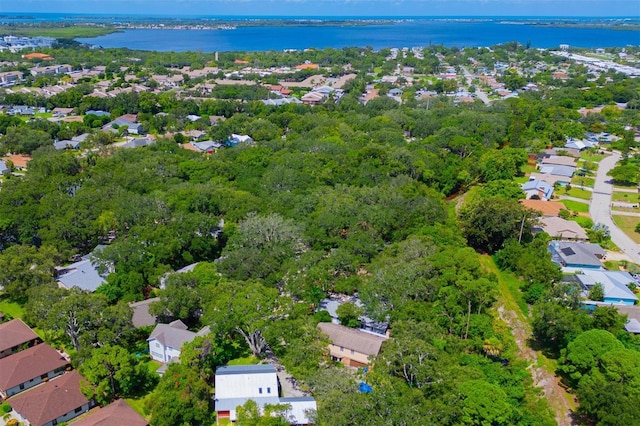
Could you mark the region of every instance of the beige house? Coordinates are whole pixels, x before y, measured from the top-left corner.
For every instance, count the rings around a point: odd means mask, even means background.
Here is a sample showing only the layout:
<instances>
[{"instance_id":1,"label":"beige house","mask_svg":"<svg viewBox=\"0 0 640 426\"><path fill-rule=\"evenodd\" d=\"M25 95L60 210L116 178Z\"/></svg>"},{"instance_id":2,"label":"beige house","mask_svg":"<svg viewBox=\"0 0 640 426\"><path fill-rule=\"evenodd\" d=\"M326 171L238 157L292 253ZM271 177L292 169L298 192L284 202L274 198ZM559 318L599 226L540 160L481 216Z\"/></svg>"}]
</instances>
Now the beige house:
<instances>
[{"instance_id":1,"label":"beige house","mask_svg":"<svg viewBox=\"0 0 640 426\"><path fill-rule=\"evenodd\" d=\"M586 232L577 222L569 221L559 217L542 217L540 221L539 229L549 234L552 238L556 238L574 240L587 240L588 238Z\"/></svg>"},{"instance_id":2,"label":"beige house","mask_svg":"<svg viewBox=\"0 0 640 426\"><path fill-rule=\"evenodd\" d=\"M387 341L387 337L373 334L368 332L350 328L341 325L330 323L319 323L318 327L322 332L328 336L331 341L329 348L331 358L336 361L342 362L344 365L352 367L364 367L370 364L371 359L379 354L383 342Z\"/></svg>"}]
</instances>

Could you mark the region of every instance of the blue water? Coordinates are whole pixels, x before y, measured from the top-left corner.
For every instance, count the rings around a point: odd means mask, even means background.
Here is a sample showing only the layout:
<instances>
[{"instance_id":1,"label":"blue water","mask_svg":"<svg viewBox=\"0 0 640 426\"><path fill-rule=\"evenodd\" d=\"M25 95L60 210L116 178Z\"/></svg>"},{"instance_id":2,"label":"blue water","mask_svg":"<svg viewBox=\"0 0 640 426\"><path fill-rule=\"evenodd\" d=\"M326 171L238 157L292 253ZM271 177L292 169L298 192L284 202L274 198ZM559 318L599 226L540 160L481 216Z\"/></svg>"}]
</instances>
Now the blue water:
<instances>
[{"instance_id":1,"label":"blue water","mask_svg":"<svg viewBox=\"0 0 640 426\"><path fill-rule=\"evenodd\" d=\"M433 20L419 20L383 25L353 26L310 26L288 27L265 26L259 27L239 27L235 30L158 30L136 29L94 38L82 38L77 41L106 47L164 51L256 51L313 48L367 46L377 49L388 47L407 47L437 45L464 47L489 46L511 41L516 41L525 44L529 41L533 47L551 48L563 44L589 48L634 45L640 45L640 31L624 31L601 29L555 27L521 24L508 24L497 21L468 22Z\"/></svg>"},{"instance_id":2,"label":"blue water","mask_svg":"<svg viewBox=\"0 0 640 426\"><path fill-rule=\"evenodd\" d=\"M136 29L94 38L78 38L80 42L106 47L164 51L256 51L311 48L369 46L373 48L427 46L431 44L462 47L488 46L511 41L515 41L535 47L552 48L562 44L589 48L634 45L640 45L640 31L625 31L601 29L555 27L540 25L531 25L530 22L578 22L603 21L596 18L576 18L560 17L554 18L508 17L379 17L306 17L310 19L329 20L333 22L352 19L388 19L399 20L392 24L357 26L342 25L320 26L275 26L239 27L235 30L158 30ZM166 21L169 17L148 15L127 16L123 15L100 15L33 13L0 13L0 22L42 22L46 21L87 22L150 22L156 20ZM201 16L181 16L174 18L178 24L181 20L192 22L197 20L205 24L215 25L216 21L244 21L272 19L301 19L301 17ZM607 19L611 21L639 22L638 17L628 18Z\"/></svg>"}]
</instances>

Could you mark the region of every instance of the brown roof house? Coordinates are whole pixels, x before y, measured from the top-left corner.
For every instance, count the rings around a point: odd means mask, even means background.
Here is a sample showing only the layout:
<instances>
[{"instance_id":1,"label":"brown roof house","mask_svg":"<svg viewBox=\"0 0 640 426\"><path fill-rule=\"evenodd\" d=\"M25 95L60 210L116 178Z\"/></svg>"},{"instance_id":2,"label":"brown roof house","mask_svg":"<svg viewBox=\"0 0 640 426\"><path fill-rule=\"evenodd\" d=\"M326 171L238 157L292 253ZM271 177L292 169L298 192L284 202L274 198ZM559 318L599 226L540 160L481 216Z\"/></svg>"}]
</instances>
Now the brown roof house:
<instances>
[{"instance_id":1,"label":"brown roof house","mask_svg":"<svg viewBox=\"0 0 640 426\"><path fill-rule=\"evenodd\" d=\"M6 357L27 347L33 346L39 342L39 338L37 334L20 319L15 319L0 325L0 359Z\"/></svg>"},{"instance_id":2,"label":"brown roof house","mask_svg":"<svg viewBox=\"0 0 640 426\"><path fill-rule=\"evenodd\" d=\"M549 234L552 238L556 238L574 240L587 240L588 238L585 230L575 221L569 221L559 217L550 216L541 218L539 222L539 226L537 228Z\"/></svg>"},{"instance_id":3,"label":"brown roof house","mask_svg":"<svg viewBox=\"0 0 640 426\"><path fill-rule=\"evenodd\" d=\"M122 399L119 399L102 408L97 408L85 416L71 423L74 426L147 426L150 424L134 410Z\"/></svg>"},{"instance_id":4,"label":"brown roof house","mask_svg":"<svg viewBox=\"0 0 640 426\"><path fill-rule=\"evenodd\" d=\"M21 393L9 400L11 406L18 415L20 421L35 426L51 426L68 421L86 412L96 404L87 399L81 391L81 383L84 379L76 370L62 375L26 392Z\"/></svg>"},{"instance_id":5,"label":"brown roof house","mask_svg":"<svg viewBox=\"0 0 640 426\"><path fill-rule=\"evenodd\" d=\"M55 377L63 373L69 365L69 361L52 347L46 344L40 344L19 352L7 357L0 359L0 394L3 398L7 398Z\"/></svg>"},{"instance_id":6,"label":"brown roof house","mask_svg":"<svg viewBox=\"0 0 640 426\"><path fill-rule=\"evenodd\" d=\"M341 362L345 365L353 367L364 367L370 364L370 358L378 355L381 349L382 343L386 341L387 337L331 323L319 323L318 327L324 334L328 335L331 341L329 347L331 359Z\"/></svg>"}]
</instances>

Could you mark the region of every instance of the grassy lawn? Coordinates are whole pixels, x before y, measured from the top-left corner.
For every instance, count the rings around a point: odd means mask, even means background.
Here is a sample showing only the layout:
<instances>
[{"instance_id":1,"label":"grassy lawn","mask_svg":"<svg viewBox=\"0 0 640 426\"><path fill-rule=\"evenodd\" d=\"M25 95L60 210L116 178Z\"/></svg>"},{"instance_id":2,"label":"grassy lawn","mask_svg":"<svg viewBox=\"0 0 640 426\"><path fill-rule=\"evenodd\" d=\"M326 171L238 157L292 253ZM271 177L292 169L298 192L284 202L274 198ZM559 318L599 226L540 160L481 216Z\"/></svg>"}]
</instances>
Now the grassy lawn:
<instances>
[{"instance_id":1,"label":"grassy lawn","mask_svg":"<svg viewBox=\"0 0 640 426\"><path fill-rule=\"evenodd\" d=\"M153 360L150 359L149 361L143 363L141 363L145 365L149 372L156 372L162 365L160 362Z\"/></svg>"},{"instance_id":2,"label":"grassy lawn","mask_svg":"<svg viewBox=\"0 0 640 426\"><path fill-rule=\"evenodd\" d=\"M640 244L640 233L634 232L635 228L640 221L640 217L627 216L615 215L611 215L616 225L635 242Z\"/></svg>"},{"instance_id":3,"label":"grassy lawn","mask_svg":"<svg viewBox=\"0 0 640 426\"><path fill-rule=\"evenodd\" d=\"M577 185L584 186L593 187L595 182L595 179L591 177L583 177L575 175L572 177L571 184L573 185Z\"/></svg>"},{"instance_id":4,"label":"grassy lawn","mask_svg":"<svg viewBox=\"0 0 640 426\"><path fill-rule=\"evenodd\" d=\"M565 195L586 200L590 200L592 195L590 191L572 187L572 188L567 191L563 188L562 188L556 192L556 195Z\"/></svg>"},{"instance_id":5,"label":"grassy lawn","mask_svg":"<svg viewBox=\"0 0 640 426\"><path fill-rule=\"evenodd\" d=\"M4 296L0 295L0 312L10 315L13 318L23 318L25 312L23 307L17 303L11 302Z\"/></svg>"},{"instance_id":6,"label":"grassy lawn","mask_svg":"<svg viewBox=\"0 0 640 426\"><path fill-rule=\"evenodd\" d=\"M535 165L531 165L527 164L523 166L521 170L524 173L533 173L538 171L537 167Z\"/></svg>"},{"instance_id":7,"label":"grassy lawn","mask_svg":"<svg viewBox=\"0 0 640 426\"><path fill-rule=\"evenodd\" d=\"M250 365L257 364L259 363L259 359L251 355L246 357L241 358L237 358L228 362L227 365Z\"/></svg>"},{"instance_id":8,"label":"grassy lawn","mask_svg":"<svg viewBox=\"0 0 640 426\"><path fill-rule=\"evenodd\" d=\"M518 177L514 178L514 182L518 183L519 184L523 184L529 181L529 177L527 176L520 176L522 177Z\"/></svg>"},{"instance_id":9,"label":"grassy lawn","mask_svg":"<svg viewBox=\"0 0 640 426\"><path fill-rule=\"evenodd\" d=\"M136 399L125 399L125 400L137 413L146 418L144 411L144 405L146 397L142 397L144 398Z\"/></svg>"},{"instance_id":10,"label":"grassy lawn","mask_svg":"<svg viewBox=\"0 0 640 426\"><path fill-rule=\"evenodd\" d=\"M616 192L615 190L612 194L612 201L626 202L631 203L633 204L638 203L640 197L639 197L638 193L620 192Z\"/></svg>"},{"instance_id":11,"label":"grassy lawn","mask_svg":"<svg viewBox=\"0 0 640 426\"><path fill-rule=\"evenodd\" d=\"M506 309L513 311L522 321L527 322L526 315L528 315L528 307L519 289L520 287L518 278L516 276L509 272L499 270L491 256L480 256L480 262L487 271L495 274L498 280L498 286L499 294L498 299L502 300Z\"/></svg>"},{"instance_id":12,"label":"grassy lawn","mask_svg":"<svg viewBox=\"0 0 640 426\"><path fill-rule=\"evenodd\" d=\"M582 228L587 229L591 229L593 226L593 221L588 217L581 216L577 216L575 217L571 217L569 220L573 221L579 224Z\"/></svg>"},{"instance_id":13,"label":"grassy lawn","mask_svg":"<svg viewBox=\"0 0 640 426\"><path fill-rule=\"evenodd\" d=\"M560 200L561 204L562 202L568 210L580 213L588 213L589 209L589 205L585 203L578 202L573 200Z\"/></svg>"},{"instance_id":14,"label":"grassy lawn","mask_svg":"<svg viewBox=\"0 0 640 426\"><path fill-rule=\"evenodd\" d=\"M588 152L584 152L580 154L580 158L583 160L593 162L599 162L606 156L603 154L596 154Z\"/></svg>"}]
</instances>

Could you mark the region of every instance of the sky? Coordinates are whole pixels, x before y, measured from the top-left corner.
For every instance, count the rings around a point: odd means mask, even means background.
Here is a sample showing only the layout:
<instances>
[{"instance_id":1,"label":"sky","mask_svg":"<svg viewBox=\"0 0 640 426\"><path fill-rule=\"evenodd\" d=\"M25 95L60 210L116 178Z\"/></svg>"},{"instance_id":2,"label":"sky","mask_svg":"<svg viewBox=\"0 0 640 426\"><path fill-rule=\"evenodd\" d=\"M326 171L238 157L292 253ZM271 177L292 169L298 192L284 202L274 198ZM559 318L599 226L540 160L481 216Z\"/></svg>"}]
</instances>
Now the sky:
<instances>
[{"instance_id":1,"label":"sky","mask_svg":"<svg viewBox=\"0 0 640 426\"><path fill-rule=\"evenodd\" d=\"M21 0L17 1L0 0L0 13L70 13L124 15L215 16L233 16L237 15L254 16L541 16L583 16L606 17L619 16L640 18L640 1L636 0Z\"/></svg>"}]
</instances>

